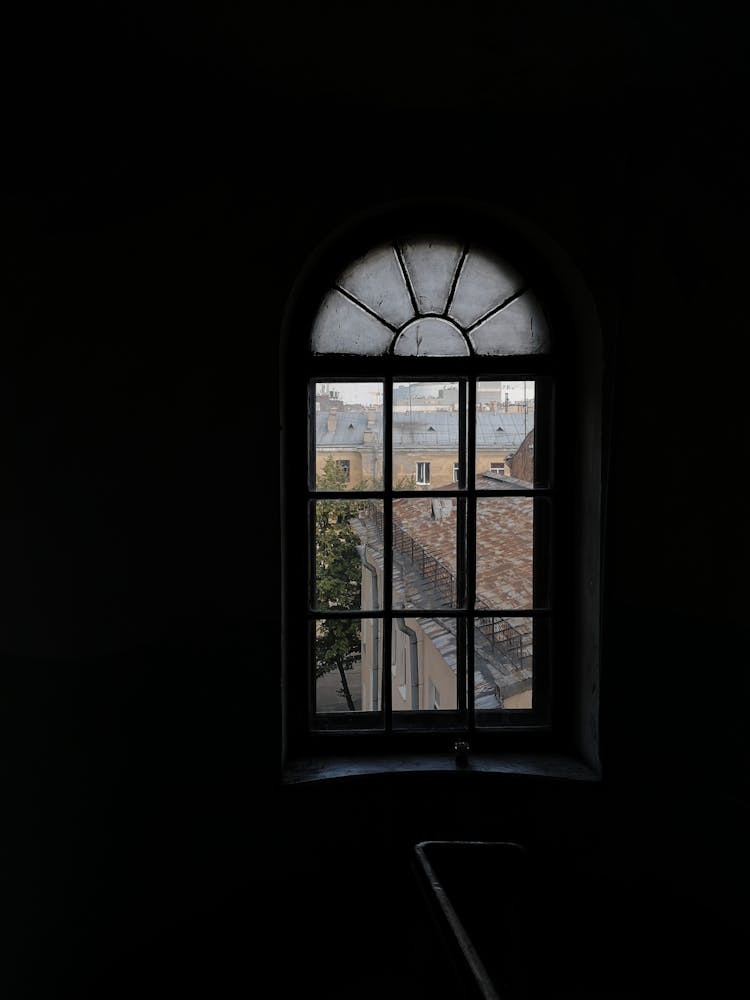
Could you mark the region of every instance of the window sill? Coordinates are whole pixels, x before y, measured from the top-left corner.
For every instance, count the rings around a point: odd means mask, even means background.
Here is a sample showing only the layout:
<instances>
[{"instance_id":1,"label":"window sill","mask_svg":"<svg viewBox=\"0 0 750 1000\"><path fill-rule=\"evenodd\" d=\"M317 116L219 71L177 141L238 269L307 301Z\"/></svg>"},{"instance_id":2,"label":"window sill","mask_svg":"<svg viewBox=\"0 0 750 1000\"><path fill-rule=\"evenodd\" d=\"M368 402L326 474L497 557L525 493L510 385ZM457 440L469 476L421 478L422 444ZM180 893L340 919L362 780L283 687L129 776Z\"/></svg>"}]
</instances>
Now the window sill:
<instances>
[{"instance_id":1,"label":"window sill","mask_svg":"<svg viewBox=\"0 0 750 1000\"><path fill-rule=\"evenodd\" d=\"M407 754L359 758L350 756L308 757L287 762L282 769L282 784L289 785L368 775L431 773L503 774L584 782L599 782L601 776L594 768L576 757L550 753L533 753L471 755L467 764L458 765L454 754L441 755Z\"/></svg>"}]
</instances>

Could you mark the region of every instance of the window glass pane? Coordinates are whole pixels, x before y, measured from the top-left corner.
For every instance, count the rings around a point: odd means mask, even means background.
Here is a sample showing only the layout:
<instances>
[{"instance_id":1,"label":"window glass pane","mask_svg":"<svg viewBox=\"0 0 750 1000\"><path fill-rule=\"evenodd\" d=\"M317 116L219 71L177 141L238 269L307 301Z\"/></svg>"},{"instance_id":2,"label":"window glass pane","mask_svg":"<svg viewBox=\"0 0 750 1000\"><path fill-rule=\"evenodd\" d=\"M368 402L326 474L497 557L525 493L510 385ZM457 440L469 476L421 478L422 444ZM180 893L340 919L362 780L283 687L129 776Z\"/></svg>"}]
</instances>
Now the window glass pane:
<instances>
[{"instance_id":1,"label":"window glass pane","mask_svg":"<svg viewBox=\"0 0 750 1000\"><path fill-rule=\"evenodd\" d=\"M469 354L468 345L463 335L450 321L435 317L418 318L401 332L394 346L394 354L402 356L460 356Z\"/></svg>"},{"instance_id":2,"label":"window glass pane","mask_svg":"<svg viewBox=\"0 0 750 1000\"><path fill-rule=\"evenodd\" d=\"M372 691L381 684L379 677L382 659L379 629L374 632L372 619L365 622L359 619L323 619L315 622L315 713L344 712L357 712L371 710Z\"/></svg>"},{"instance_id":3,"label":"window glass pane","mask_svg":"<svg viewBox=\"0 0 750 1000\"><path fill-rule=\"evenodd\" d=\"M534 485L534 414L535 384L533 380L483 381L478 383L476 397L476 487L481 490L490 489L528 488Z\"/></svg>"},{"instance_id":4,"label":"window glass pane","mask_svg":"<svg viewBox=\"0 0 750 1000\"><path fill-rule=\"evenodd\" d=\"M382 382L330 383L317 382L315 386L315 488L319 490L348 490L383 489L382 406Z\"/></svg>"},{"instance_id":5,"label":"window glass pane","mask_svg":"<svg viewBox=\"0 0 750 1000\"><path fill-rule=\"evenodd\" d=\"M473 248L468 254L460 271L453 299L448 310L449 317L464 326L471 326L493 310L498 308L511 296L521 291L523 286L523 280L519 272L497 256Z\"/></svg>"},{"instance_id":6,"label":"window glass pane","mask_svg":"<svg viewBox=\"0 0 750 1000\"><path fill-rule=\"evenodd\" d=\"M393 488L405 490L426 487L433 489L453 486L453 469L459 458L459 399L457 383L396 382L393 388L393 428L392 432ZM429 465L429 479L425 479L427 471Z\"/></svg>"},{"instance_id":7,"label":"window glass pane","mask_svg":"<svg viewBox=\"0 0 750 1000\"><path fill-rule=\"evenodd\" d=\"M435 497L416 499L405 498L393 500L393 582L392 599L394 608L451 608L457 605L458 504L465 502L458 498Z\"/></svg>"},{"instance_id":8,"label":"window glass pane","mask_svg":"<svg viewBox=\"0 0 750 1000\"><path fill-rule=\"evenodd\" d=\"M457 706L457 658L456 619L396 618L392 625L391 665L392 685L392 707L394 712L411 711L455 710Z\"/></svg>"},{"instance_id":9,"label":"window glass pane","mask_svg":"<svg viewBox=\"0 0 750 1000\"><path fill-rule=\"evenodd\" d=\"M393 331L379 319L371 314L337 290L332 290L325 297L316 316L311 333L311 346L313 353L324 354L382 355L386 353L393 338Z\"/></svg>"},{"instance_id":10,"label":"window glass pane","mask_svg":"<svg viewBox=\"0 0 750 1000\"><path fill-rule=\"evenodd\" d=\"M474 704L477 711L490 711L532 708L533 649L534 622L531 618L487 616L476 618L474 641L475 670L474 679Z\"/></svg>"},{"instance_id":11,"label":"window glass pane","mask_svg":"<svg viewBox=\"0 0 750 1000\"><path fill-rule=\"evenodd\" d=\"M521 354L535 354L547 352L550 348L549 331L545 315L538 297L528 290L500 310L492 314L468 333L476 353L482 355L507 356Z\"/></svg>"},{"instance_id":12,"label":"window glass pane","mask_svg":"<svg viewBox=\"0 0 750 1000\"><path fill-rule=\"evenodd\" d=\"M376 247L354 263L341 274L336 283L388 324L398 327L414 317L414 310L401 265L394 247L390 244Z\"/></svg>"},{"instance_id":13,"label":"window glass pane","mask_svg":"<svg viewBox=\"0 0 750 1000\"><path fill-rule=\"evenodd\" d=\"M382 608L380 588L372 562L374 552L382 553L382 501L359 500L354 497L350 500L326 500L313 502L315 541L314 608L319 609L356 610L361 609L370 610Z\"/></svg>"},{"instance_id":14,"label":"window glass pane","mask_svg":"<svg viewBox=\"0 0 750 1000\"><path fill-rule=\"evenodd\" d=\"M487 356L502 356L543 353L550 349L550 334L543 306L535 292L525 287L521 274L496 254L472 248L464 257L463 248L454 242L424 238L405 243L398 249L389 243L377 246L343 271L323 298L311 328L311 346L313 354L343 354L373 356L386 354L393 343L396 356L465 356L469 354L468 337L476 354Z\"/></svg>"},{"instance_id":15,"label":"window glass pane","mask_svg":"<svg viewBox=\"0 0 750 1000\"><path fill-rule=\"evenodd\" d=\"M403 243L401 249L407 273L413 289L420 314L444 314L449 296L463 251L463 247L451 240L436 238L429 239L425 238Z\"/></svg>"},{"instance_id":16,"label":"window glass pane","mask_svg":"<svg viewBox=\"0 0 750 1000\"><path fill-rule=\"evenodd\" d=\"M502 498L479 498L476 505L476 608L515 609L530 609L534 606L533 577L534 499L530 497L506 497Z\"/></svg>"}]
</instances>

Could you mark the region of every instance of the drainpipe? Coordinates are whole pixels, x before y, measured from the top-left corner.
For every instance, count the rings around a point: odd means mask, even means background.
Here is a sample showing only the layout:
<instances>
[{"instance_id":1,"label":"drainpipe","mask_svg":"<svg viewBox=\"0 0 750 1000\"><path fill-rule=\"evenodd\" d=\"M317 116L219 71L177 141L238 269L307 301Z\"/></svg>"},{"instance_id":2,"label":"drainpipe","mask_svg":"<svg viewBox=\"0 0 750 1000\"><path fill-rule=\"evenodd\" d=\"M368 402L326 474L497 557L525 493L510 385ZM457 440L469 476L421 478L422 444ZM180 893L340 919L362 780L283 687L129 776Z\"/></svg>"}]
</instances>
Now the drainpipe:
<instances>
[{"instance_id":1,"label":"drainpipe","mask_svg":"<svg viewBox=\"0 0 750 1000\"><path fill-rule=\"evenodd\" d=\"M419 691L420 687L419 678L418 647L418 641L416 633L413 629L406 625L404 619L398 619L397 623L399 630L408 636L410 644L410 653L409 660L410 666L411 710L419 710L420 706L419 701Z\"/></svg>"},{"instance_id":2,"label":"drainpipe","mask_svg":"<svg viewBox=\"0 0 750 1000\"><path fill-rule=\"evenodd\" d=\"M406 628L410 634L410 655L411 677L412 709L419 710L420 706L419 702L420 692L419 671L417 637L415 632L412 629Z\"/></svg>"},{"instance_id":3,"label":"drainpipe","mask_svg":"<svg viewBox=\"0 0 750 1000\"><path fill-rule=\"evenodd\" d=\"M380 632L381 622L379 618L372 619L373 626L372 674L371 697L373 711L378 711L380 683ZM364 569L370 572L371 580L372 600L373 610L379 610L378 576L376 567L367 560L366 551L366 545L359 545L357 549Z\"/></svg>"}]
</instances>

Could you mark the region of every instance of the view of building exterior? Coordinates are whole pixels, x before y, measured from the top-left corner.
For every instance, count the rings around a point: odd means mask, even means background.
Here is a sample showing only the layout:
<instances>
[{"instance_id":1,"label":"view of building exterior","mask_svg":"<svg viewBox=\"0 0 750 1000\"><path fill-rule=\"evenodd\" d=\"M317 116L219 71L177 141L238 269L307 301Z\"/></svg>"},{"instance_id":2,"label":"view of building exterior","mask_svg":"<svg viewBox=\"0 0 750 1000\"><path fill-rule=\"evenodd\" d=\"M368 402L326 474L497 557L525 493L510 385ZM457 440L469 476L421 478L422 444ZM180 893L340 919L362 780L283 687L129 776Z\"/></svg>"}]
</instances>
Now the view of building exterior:
<instances>
[{"instance_id":1,"label":"view of building exterior","mask_svg":"<svg viewBox=\"0 0 750 1000\"><path fill-rule=\"evenodd\" d=\"M458 395L455 387L445 387L438 397L420 397L412 389L394 390L393 439L393 471L394 485L413 477L415 485L433 488L456 483L458 463ZM382 408L379 404L354 406L342 404L336 397L319 396L316 402L316 475L320 475L328 458L334 458L345 470L349 487L380 483L383 473ZM510 474L510 460L533 428L534 411L533 400L511 402L508 398L501 400L502 390L495 388L481 389L481 382L477 395L476 432L476 471Z\"/></svg>"},{"instance_id":2,"label":"view of building exterior","mask_svg":"<svg viewBox=\"0 0 750 1000\"><path fill-rule=\"evenodd\" d=\"M458 398L449 390L431 399L394 397L393 432L393 486L415 491L415 495L393 499L392 605L394 612L431 609L432 615L393 617L390 641L391 704L393 712L447 710L458 708L458 619L434 612L456 606L459 497L418 496L421 489L456 489L458 462ZM510 488L529 488L533 480L533 400L511 402L489 388L485 400L477 392L476 427L476 490L488 492L476 500L476 609L488 608L488 616L477 619L474 631L474 707L477 711L531 708L533 645L531 617L490 615L489 609L530 609L533 605L533 546L534 498L503 493ZM330 460L338 464L348 488L354 491L383 483L380 406L346 407L324 397L316 415L316 472L319 478ZM361 562L361 608L379 610L385 593L382 500L363 498L350 522L359 541L357 548ZM383 619L362 615L359 654L347 671L349 693L356 711L378 711L382 697ZM337 676L328 675L317 681L317 712L351 711Z\"/></svg>"},{"instance_id":3,"label":"view of building exterior","mask_svg":"<svg viewBox=\"0 0 750 1000\"><path fill-rule=\"evenodd\" d=\"M408 609L452 607L455 601L457 499L403 498L394 501L393 607ZM477 606L529 608L532 604L532 499L527 497L479 498L477 518ZM456 620L450 617L410 617L396 618L391 640L392 710L456 709L458 703ZM475 709L531 708L532 653L531 619L519 617L500 618L487 615L475 630ZM377 506L366 508L355 527L363 543L363 602L375 592L382 595L383 579L382 537ZM379 694L379 619L364 618L362 634L362 710L377 710Z\"/></svg>"}]
</instances>

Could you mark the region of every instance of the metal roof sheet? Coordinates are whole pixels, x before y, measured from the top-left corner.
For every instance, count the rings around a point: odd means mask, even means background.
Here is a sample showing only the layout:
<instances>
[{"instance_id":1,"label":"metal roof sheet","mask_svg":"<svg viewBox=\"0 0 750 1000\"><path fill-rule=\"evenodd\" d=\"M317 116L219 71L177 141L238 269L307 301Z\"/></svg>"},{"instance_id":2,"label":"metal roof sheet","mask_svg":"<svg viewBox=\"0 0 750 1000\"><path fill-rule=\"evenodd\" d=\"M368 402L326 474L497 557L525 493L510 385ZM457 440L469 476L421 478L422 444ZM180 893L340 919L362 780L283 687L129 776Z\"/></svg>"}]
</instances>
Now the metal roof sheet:
<instances>
[{"instance_id":1,"label":"metal roof sheet","mask_svg":"<svg viewBox=\"0 0 750 1000\"><path fill-rule=\"evenodd\" d=\"M456 448L459 437L458 413L453 411L394 412L392 432L393 446L397 449L432 448ZM353 448L365 445L364 435L368 429L373 432L376 443L382 436L382 428L379 419L368 428L368 411L330 411L334 418L332 431L328 426L329 411L316 412L316 443L318 447L343 446ZM478 411L476 415L476 442L478 448L517 449L533 426L533 413L489 412Z\"/></svg>"}]
</instances>

